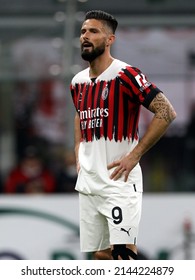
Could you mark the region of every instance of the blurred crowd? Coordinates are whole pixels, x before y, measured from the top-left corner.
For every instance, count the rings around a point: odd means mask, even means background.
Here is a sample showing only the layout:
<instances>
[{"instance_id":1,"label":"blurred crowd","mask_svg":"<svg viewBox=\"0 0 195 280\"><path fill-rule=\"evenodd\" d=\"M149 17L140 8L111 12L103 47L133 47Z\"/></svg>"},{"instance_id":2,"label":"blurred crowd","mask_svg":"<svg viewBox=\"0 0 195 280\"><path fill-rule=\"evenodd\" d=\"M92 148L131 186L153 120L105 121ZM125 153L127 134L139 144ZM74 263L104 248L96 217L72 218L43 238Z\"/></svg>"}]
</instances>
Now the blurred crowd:
<instances>
[{"instance_id":1,"label":"blurred crowd","mask_svg":"<svg viewBox=\"0 0 195 280\"><path fill-rule=\"evenodd\" d=\"M10 168L5 176L0 176L0 191L7 194L20 193L55 193L74 192L74 189L77 175L75 163L74 150L66 147L66 128L67 124L66 117L66 97L64 91L64 85L58 81L46 80L36 84L24 82L18 82L14 89L12 101L13 109L12 113L14 136L14 145L15 163Z\"/></svg>"},{"instance_id":2,"label":"blurred crowd","mask_svg":"<svg viewBox=\"0 0 195 280\"><path fill-rule=\"evenodd\" d=\"M60 193L73 192L74 190L77 175L75 166L75 162L74 153L71 151L66 151L59 162L55 161L52 163L56 166L52 166L51 162L46 162L40 152L38 152L37 148L33 146L29 146L24 149L24 152L17 164L10 171L5 179L1 189L3 193L10 194L16 193L21 194L27 193L28 194L47 193L45 194L54 193Z\"/></svg>"},{"instance_id":3,"label":"blurred crowd","mask_svg":"<svg viewBox=\"0 0 195 280\"><path fill-rule=\"evenodd\" d=\"M142 163L144 170L145 183L146 191L153 192L195 192L195 102L192 102L189 112L189 119L186 127L182 128L184 130L184 134L180 135L168 136L163 137L143 158Z\"/></svg>"}]
</instances>

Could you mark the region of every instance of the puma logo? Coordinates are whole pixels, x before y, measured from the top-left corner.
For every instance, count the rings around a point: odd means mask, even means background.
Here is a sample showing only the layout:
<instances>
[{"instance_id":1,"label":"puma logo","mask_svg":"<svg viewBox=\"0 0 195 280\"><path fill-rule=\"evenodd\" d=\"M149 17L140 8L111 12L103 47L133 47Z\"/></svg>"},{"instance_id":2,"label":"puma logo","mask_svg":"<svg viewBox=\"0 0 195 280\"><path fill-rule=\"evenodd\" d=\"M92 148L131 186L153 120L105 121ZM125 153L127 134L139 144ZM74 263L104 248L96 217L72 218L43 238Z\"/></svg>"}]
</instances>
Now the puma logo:
<instances>
[{"instance_id":1,"label":"puma logo","mask_svg":"<svg viewBox=\"0 0 195 280\"><path fill-rule=\"evenodd\" d=\"M131 228L130 228L127 230L123 228L121 228L121 231L123 231L127 233L128 235L129 236L130 236L130 232Z\"/></svg>"}]
</instances>

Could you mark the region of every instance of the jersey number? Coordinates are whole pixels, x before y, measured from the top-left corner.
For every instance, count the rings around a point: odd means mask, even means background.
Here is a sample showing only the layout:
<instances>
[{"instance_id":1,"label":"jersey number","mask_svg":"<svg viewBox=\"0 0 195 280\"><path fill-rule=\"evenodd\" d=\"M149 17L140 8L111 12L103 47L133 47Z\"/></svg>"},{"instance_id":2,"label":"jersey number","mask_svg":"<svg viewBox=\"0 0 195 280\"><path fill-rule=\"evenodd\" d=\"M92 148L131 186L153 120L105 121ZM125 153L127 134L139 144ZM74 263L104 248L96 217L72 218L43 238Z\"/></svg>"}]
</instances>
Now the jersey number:
<instances>
[{"instance_id":1,"label":"jersey number","mask_svg":"<svg viewBox=\"0 0 195 280\"><path fill-rule=\"evenodd\" d=\"M113 208L112 211L113 222L116 224L117 224L121 223L123 219L122 214L122 209L119 207L117 206Z\"/></svg>"}]
</instances>

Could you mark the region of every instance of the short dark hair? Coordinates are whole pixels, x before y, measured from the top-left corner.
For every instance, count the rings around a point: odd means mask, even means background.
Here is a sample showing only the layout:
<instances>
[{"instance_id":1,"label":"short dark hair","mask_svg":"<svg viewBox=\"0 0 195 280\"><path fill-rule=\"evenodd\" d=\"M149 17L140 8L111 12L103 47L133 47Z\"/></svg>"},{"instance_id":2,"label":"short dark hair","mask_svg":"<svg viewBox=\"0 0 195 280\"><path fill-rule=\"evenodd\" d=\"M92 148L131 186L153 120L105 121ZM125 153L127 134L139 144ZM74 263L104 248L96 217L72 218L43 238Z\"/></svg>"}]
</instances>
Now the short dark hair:
<instances>
[{"instance_id":1,"label":"short dark hair","mask_svg":"<svg viewBox=\"0 0 195 280\"><path fill-rule=\"evenodd\" d=\"M90 19L94 19L106 21L107 24L111 29L113 33L114 34L118 25L118 23L116 19L110 14L106 12L99 10L90 10L92 11L88 11L85 16L85 20Z\"/></svg>"}]
</instances>

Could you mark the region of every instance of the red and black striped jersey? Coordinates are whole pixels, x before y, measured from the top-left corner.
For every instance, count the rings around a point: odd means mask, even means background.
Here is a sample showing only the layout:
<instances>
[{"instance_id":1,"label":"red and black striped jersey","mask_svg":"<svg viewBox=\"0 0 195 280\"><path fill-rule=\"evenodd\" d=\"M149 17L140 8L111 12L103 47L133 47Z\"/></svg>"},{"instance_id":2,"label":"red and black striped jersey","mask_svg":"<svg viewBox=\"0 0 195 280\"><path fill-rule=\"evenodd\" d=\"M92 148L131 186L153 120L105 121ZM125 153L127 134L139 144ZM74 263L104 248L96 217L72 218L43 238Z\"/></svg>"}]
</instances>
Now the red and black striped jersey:
<instances>
[{"instance_id":1,"label":"red and black striped jersey","mask_svg":"<svg viewBox=\"0 0 195 280\"><path fill-rule=\"evenodd\" d=\"M138 124L141 105L148 107L150 103L160 90L155 85L148 81L146 77L140 70L125 63L119 60L115 59L109 67L99 76L95 79L91 80L89 76L89 68L85 69L74 76L70 85L73 101L76 109L80 117L80 125L82 137L79 147L78 157L80 169L75 189L86 194L95 194L99 195L116 193L120 192L134 191L134 185L137 191L143 192L142 174L139 162L130 172L126 183L122 177L117 180L111 180L110 175L113 171L107 169L108 164L128 154L137 145L139 140L138 129Z\"/></svg>"},{"instance_id":2,"label":"red and black striped jersey","mask_svg":"<svg viewBox=\"0 0 195 280\"><path fill-rule=\"evenodd\" d=\"M73 79L70 87L73 100L76 109L80 117L80 124L82 137L82 141L88 142L103 137L107 140L121 141L126 139L129 140L138 139L138 124L141 104L146 107L148 107L151 101L160 90L155 85L148 81L145 75L137 68L115 59L112 63L100 76L95 79L91 80L89 76L89 68L86 69L78 73Z\"/></svg>"}]
</instances>

